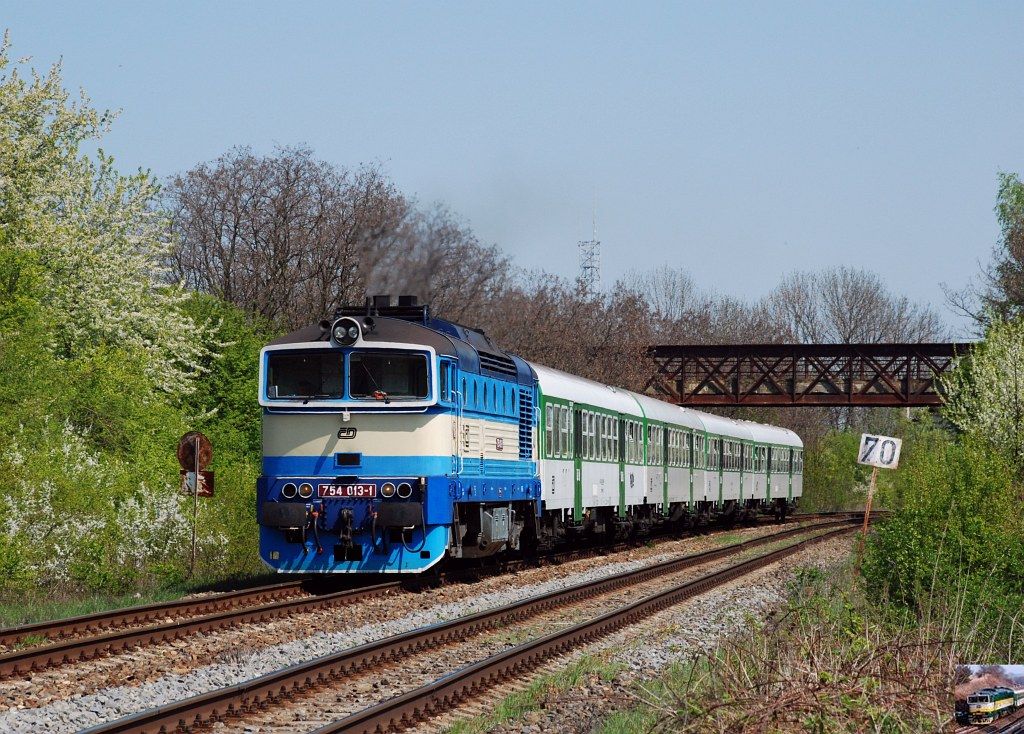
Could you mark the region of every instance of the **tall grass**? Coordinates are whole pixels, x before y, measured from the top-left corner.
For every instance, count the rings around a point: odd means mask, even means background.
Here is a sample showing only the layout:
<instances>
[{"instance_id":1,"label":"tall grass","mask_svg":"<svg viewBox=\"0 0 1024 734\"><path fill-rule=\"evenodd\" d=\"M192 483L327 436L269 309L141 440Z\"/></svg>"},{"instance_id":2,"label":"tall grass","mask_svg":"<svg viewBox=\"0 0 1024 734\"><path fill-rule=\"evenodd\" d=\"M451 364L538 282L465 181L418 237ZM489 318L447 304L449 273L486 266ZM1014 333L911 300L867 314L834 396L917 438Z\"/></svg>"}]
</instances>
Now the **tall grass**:
<instances>
[{"instance_id":1,"label":"tall grass","mask_svg":"<svg viewBox=\"0 0 1024 734\"><path fill-rule=\"evenodd\" d=\"M803 732L834 733L889 732L930 733L938 731L950 720L953 710L953 681L957 662L990 648L988 632L981 618L964 618L963 594L931 596L924 616L890 615L867 599L851 563L838 572L802 571L787 605L765 625L753 626L692 661L672 667L663 676L639 688L637 708L610 718L603 731L724 732L743 734Z\"/></svg>"}]
</instances>

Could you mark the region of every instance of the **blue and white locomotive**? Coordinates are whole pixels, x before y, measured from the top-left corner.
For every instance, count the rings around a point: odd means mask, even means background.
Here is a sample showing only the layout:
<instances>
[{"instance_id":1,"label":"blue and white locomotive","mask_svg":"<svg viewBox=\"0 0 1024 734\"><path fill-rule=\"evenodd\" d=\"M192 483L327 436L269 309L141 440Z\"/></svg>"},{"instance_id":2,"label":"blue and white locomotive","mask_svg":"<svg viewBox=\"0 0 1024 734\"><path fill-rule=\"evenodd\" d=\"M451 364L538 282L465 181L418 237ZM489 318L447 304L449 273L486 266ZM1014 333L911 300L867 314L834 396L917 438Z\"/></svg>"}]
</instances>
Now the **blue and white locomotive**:
<instances>
[{"instance_id":1,"label":"blue and white locomotive","mask_svg":"<svg viewBox=\"0 0 1024 734\"><path fill-rule=\"evenodd\" d=\"M582 537L614 539L644 533L664 523L684 525L724 516L733 518L762 512L787 513L802 493L802 442L792 431L698 412L530 363L500 349L480 331L434 317L412 297L401 297L395 307L388 297L375 297L364 307L339 308L334 318L280 338L261 350L260 403L263 409L263 473L256 488L261 558L281 573L418 573L448 557L479 558L506 552L529 552Z\"/></svg>"}]
</instances>

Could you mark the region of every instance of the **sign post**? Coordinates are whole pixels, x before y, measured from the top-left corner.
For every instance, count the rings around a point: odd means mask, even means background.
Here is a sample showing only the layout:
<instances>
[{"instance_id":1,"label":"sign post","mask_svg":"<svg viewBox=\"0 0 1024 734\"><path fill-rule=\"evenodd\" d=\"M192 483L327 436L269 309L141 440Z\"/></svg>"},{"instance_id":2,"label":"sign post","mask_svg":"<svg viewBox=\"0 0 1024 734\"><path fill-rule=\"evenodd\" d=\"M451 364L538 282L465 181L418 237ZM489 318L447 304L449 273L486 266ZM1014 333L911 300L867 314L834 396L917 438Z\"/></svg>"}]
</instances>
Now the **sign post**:
<instances>
[{"instance_id":1,"label":"sign post","mask_svg":"<svg viewBox=\"0 0 1024 734\"><path fill-rule=\"evenodd\" d=\"M869 519L872 503L877 481L878 468L876 465L872 470L862 527L862 544L867 535Z\"/></svg>"},{"instance_id":2,"label":"sign post","mask_svg":"<svg viewBox=\"0 0 1024 734\"><path fill-rule=\"evenodd\" d=\"M191 531L191 542L190 577L194 575L197 551L197 532L198 510L198 500L200 480L200 436L198 434L194 436L194 445L193 449L194 457L194 473L193 502L193 519ZM868 507L870 507L870 494Z\"/></svg>"},{"instance_id":3,"label":"sign post","mask_svg":"<svg viewBox=\"0 0 1024 734\"><path fill-rule=\"evenodd\" d=\"M177 449L177 456L181 469L181 492L193 497L193 513L191 533L191 543L190 576L194 575L197 553L198 498L202 496L213 496L213 472L206 470L212 459L212 446L208 438L200 432L194 431L181 436Z\"/></svg>"},{"instance_id":4,"label":"sign post","mask_svg":"<svg viewBox=\"0 0 1024 734\"><path fill-rule=\"evenodd\" d=\"M872 466L872 472L868 492L859 547L858 556L862 554L867 532L873 497L875 492L879 468L892 469L897 468L901 450L902 440L897 438L870 434L862 434L858 455L857 463Z\"/></svg>"}]
</instances>

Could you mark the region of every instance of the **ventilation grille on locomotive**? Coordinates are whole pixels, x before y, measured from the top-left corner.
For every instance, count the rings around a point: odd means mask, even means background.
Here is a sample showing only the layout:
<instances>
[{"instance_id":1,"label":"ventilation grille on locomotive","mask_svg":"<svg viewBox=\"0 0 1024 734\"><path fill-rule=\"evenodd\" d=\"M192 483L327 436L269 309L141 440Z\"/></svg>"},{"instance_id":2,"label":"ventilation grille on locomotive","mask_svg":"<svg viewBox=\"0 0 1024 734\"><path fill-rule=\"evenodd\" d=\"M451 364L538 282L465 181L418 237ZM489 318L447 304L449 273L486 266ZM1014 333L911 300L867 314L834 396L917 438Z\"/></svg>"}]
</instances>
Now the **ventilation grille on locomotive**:
<instances>
[{"instance_id":1,"label":"ventilation grille on locomotive","mask_svg":"<svg viewBox=\"0 0 1024 734\"><path fill-rule=\"evenodd\" d=\"M506 356L494 353L478 350L481 368L492 372L513 377L517 376L518 372L514 361Z\"/></svg>"},{"instance_id":2,"label":"ventilation grille on locomotive","mask_svg":"<svg viewBox=\"0 0 1024 734\"><path fill-rule=\"evenodd\" d=\"M532 446L534 418L534 401L533 390L522 387L519 390L519 459L524 460L531 460L533 455Z\"/></svg>"}]
</instances>

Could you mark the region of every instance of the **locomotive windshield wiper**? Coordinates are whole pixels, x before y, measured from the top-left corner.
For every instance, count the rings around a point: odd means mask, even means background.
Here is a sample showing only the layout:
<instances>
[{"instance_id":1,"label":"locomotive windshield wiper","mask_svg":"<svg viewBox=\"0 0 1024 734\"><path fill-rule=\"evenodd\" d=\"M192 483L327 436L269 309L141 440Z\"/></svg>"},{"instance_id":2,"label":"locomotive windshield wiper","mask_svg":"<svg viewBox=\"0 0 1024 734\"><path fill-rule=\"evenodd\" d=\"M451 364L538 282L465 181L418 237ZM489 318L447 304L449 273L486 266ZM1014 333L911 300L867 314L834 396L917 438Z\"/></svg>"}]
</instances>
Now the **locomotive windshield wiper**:
<instances>
[{"instance_id":1,"label":"locomotive windshield wiper","mask_svg":"<svg viewBox=\"0 0 1024 734\"><path fill-rule=\"evenodd\" d=\"M390 399L387 393L381 389L379 385L370 371L362 360L360 360L359 364L370 380L374 388L373 397L378 400L383 400L385 404L390 404Z\"/></svg>"}]
</instances>

